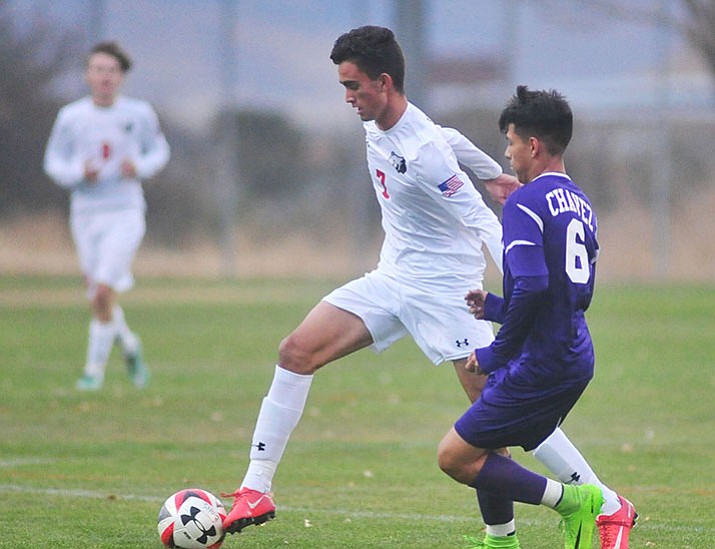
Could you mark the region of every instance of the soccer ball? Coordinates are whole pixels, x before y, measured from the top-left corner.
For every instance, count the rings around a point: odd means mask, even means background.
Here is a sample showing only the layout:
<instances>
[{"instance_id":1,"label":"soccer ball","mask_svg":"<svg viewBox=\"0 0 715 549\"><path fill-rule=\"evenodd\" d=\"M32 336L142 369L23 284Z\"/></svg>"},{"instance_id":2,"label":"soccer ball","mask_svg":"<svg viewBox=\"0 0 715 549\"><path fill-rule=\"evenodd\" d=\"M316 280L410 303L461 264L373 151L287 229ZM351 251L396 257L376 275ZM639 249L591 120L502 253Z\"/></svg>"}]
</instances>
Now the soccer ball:
<instances>
[{"instance_id":1,"label":"soccer ball","mask_svg":"<svg viewBox=\"0 0 715 549\"><path fill-rule=\"evenodd\" d=\"M158 518L158 532L164 546L171 548L189 549L218 548L223 542L225 534L222 524L223 520L226 516L226 512L222 503L218 498L206 490L192 488L178 491L167 499L161 507Z\"/></svg>"}]
</instances>

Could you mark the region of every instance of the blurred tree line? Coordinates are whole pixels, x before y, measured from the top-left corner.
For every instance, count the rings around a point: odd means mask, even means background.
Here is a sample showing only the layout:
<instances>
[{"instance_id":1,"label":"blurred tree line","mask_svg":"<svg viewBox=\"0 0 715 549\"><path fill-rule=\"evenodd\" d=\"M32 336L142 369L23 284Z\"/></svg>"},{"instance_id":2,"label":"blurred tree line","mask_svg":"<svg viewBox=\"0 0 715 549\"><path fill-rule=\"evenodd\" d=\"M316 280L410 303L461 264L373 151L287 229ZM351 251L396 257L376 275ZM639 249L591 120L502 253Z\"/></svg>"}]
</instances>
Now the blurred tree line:
<instances>
[{"instance_id":1,"label":"blurred tree line","mask_svg":"<svg viewBox=\"0 0 715 549\"><path fill-rule=\"evenodd\" d=\"M355 170L356 156L347 152L355 146L362 152L362 139L357 133L351 138L334 141L311 140L301 129L277 112L243 110L218 113L208 137L181 127L162 116L160 105L155 105L172 151L172 158L165 170L144 185L148 206L147 237L168 246L179 246L204 237L215 239L219 230L220 193L216 189L216 149L223 134L221 127L228 122L236 131L237 160L235 216L244 224L252 226L259 240L270 225L272 234L293 232L296 227L312 231L317 238L328 233L327 225L348 214L346 173ZM43 172L43 154L58 109L68 101L57 96L57 82L75 68L77 61L86 55L85 46L77 35L59 30L38 18L24 25L24 32L19 31L7 1L0 0L0 133L0 223L22 216L54 211L66 214L68 207L67 192L54 184ZM336 215L322 215L328 209Z\"/></svg>"},{"instance_id":2,"label":"blurred tree line","mask_svg":"<svg viewBox=\"0 0 715 549\"><path fill-rule=\"evenodd\" d=\"M67 61L75 53L73 42L68 36L59 34L38 21L34 26L33 33L19 34L5 0L0 0L0 107L0 217L4 218L25 212L41 210L61 203L65 195L60 189L48 186L42 168L41 157L55 116L60 105L54 96L51 87L54 80L67 66Z\"/></svg>"},{"instance_id":3,"label":"blurred tree line","mask_svg":"<svg viewBox=\"0 0 715 549\"><path fill-rule=\"evenodd\" d=\"M235 126L238 170L235 215L241 226L250 226L256 238L295 231L297 226L316 240L331 238L341 231L355 241L372 240L379 232L378 215L364 163L363 133L354 126L345 129L345 134L329 136L310 135L278 112L240 110L219 113L209 137L195 134L162 118L160 105L156 105L173 152L168 168L145 186L148 204L148 237L169 246L178 246L206 236L214 240L219 230L215 150L220 135L219 126L228 123ZM19 32L5 0L0 0L0 153L0 222L43 211L67 211L66 192L51 183L42 170L42 159L52 123L61 104L56 95L56 82L86 53L75 38L38 20L25 25L25 32ZM617 121L598 122L579 120L568 158L569 170L603 211L627 199L649 204L653 163L648 150L648 136L660 128L647 126L627 117ZM702 137L713 133L712 123L704 122L694 128L692 121L675 122L671 129L671 146L679 185L695 188L705 184L713 169L711 143ZM494 158L503 160L504 138L495 130L498 110L473 110L445 114L437 123L457 127ZM692 16L685 31L715 72L715 0L684 0Z\"/></svg>"}]
</instances>

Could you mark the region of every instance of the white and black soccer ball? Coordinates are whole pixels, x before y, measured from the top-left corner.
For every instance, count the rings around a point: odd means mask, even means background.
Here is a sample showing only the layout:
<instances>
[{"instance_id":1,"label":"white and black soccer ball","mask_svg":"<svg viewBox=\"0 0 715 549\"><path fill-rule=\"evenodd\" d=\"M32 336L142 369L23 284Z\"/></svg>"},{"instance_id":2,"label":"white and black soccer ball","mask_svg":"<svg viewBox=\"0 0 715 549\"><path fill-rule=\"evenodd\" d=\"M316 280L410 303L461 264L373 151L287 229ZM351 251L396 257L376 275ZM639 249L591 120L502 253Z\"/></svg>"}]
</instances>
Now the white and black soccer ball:
<instances>
[{"instance_id":1,"label":"white and black soccer ball","mask_svg":"<svg viewBox=\"0 0 715 549\"><path fill-rule=\"evenodd\" d=\"M225 535L222 523L227 514L221 501L216 496L205 490L192 488L178 491L165 501L160 510L158 520L158 532L164 546L171 548L188 549L219 548L223 542Z\"/></svg>"}]
</instances>

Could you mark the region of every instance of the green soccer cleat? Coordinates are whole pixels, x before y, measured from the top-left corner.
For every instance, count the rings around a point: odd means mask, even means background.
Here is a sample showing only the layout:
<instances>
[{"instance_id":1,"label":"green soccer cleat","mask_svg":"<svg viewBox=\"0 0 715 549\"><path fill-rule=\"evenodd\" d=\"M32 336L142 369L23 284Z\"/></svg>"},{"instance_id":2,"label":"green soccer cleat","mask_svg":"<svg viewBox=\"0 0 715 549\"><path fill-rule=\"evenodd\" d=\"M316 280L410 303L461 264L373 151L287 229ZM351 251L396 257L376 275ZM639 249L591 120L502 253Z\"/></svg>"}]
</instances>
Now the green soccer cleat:
<instances>
[{"instance_id":1,"label":"green soccer cleat","mask_svg":"<svg viewBox=\"0 0 715 549\"><path fill-rule=\"evenodd\" d=\"M464 549L521 549L518 539L516 534L503 537L498 537L486 534L483 540L479 540L474 537L465 535L464 538L468 545L464 545Z\"/></svg>"},{"instance_id":2,"label":"green soccer cleat","mask_svg":"<svg viewBox=\"0 0 715 549\"><path fill-rule=\"evenodd\" d=\"M130 378L135 387L141 389L147 386L150 376L149 370L143 360L141 343L139 343L133 352L124 354L127 371Z\"/></svg>"},{"instance_id":3,"label":"green soccer cleat","mask_svg":"<svg viewBox=\"0 0 715 549\"><path fill-rule=\"evenodd\" d=\"M557 505L556 509L562 516L562 526L565 531L565 549L592 549L592 539L597 517L605 500L601 491L597 486L588 484L579 486L571 485L564 485L564 491L561 502Z\"/></svg>"}]
</instances>

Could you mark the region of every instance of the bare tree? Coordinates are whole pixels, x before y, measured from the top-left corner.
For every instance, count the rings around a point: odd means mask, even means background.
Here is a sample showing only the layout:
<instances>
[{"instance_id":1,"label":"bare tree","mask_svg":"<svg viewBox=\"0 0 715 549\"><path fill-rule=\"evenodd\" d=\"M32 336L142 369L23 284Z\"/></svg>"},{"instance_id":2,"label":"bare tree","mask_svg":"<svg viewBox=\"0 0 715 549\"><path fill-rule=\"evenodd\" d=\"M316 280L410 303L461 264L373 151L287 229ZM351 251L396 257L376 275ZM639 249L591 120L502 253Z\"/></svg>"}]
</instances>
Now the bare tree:
<instances>
[{"instance_id":1,"label":"bare tree","mask_svg":"<svg viewBox=\"0 0 715 549\"><path fill-rule=\"evenodd\" d=\"M655 2L647 6L633 6L622 0L580 0L580 6L601 12L614 19L646 22L665 27L671 27L684 35L695 50L699 52L708 66L711 76L715 81L715 0L682 0L681 5L684 9L676 15L671 5L660 2Z\"/></svg>"},{"instance_id":2,"label":"bare tree","mask_svg":"<svg viewBox=\"0 0 715 549\"><path fill-rule=\"evenodd\" d=\"M715 0L683 0L690 16L688 20L685 24L685 31L691 44L700 52L708 65L713 78L715 81Z\"/></svg>"},{"instance_id":3,"label":"bare tree","mask_svg":"<svg viewBox=\"0 0 715 549\"><path fill-rule=\"evenodd\" d=\"M65 199L62 191L49 183L42 171L42 159L44 148L58 105L53 97L52 83L67 67L70 59L76 59L74 40L60 33L36 16L26 27L23 33L12 17L11 8L5 0L0 0L0 105L0 216L6 217L11 214L63 204Z\"/></svg>"}]
</instances>

